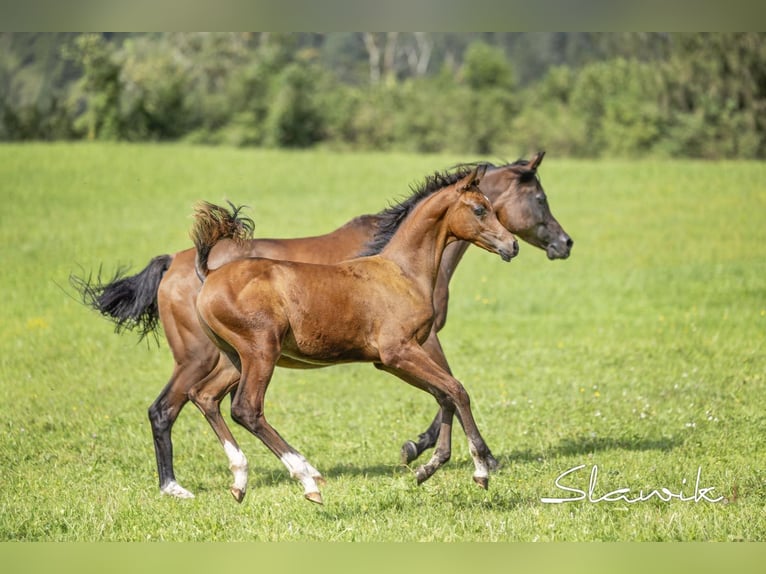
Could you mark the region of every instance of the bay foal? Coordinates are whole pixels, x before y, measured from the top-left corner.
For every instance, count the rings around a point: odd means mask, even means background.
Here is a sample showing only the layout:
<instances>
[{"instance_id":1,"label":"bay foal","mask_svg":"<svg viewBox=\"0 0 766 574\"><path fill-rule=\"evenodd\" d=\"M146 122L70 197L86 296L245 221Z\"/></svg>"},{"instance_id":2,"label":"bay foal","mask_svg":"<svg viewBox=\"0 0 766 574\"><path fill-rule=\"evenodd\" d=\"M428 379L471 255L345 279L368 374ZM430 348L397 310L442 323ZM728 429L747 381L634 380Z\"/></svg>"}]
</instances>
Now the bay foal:
<instances>
[{"instance_id":1,"label":"bay foal","mask_svg":"<svg viewBox=\"0 0 766 574\"><path fill-rule=\"evenodd\" d=\"M452 416L457 410L466 434L475 468L473 479L481 486L487 488L491 454L475 423L466 389L423 349L434 322L433 294L444 249L455 240L468 241L509 260L519 252L515 237L500 224L488 199L478 189L479 168L460 181L421 197L379 254L330 265L302 263L258 258L240 259L211 271L207 260L216 242L237 228L237 216L209 203L199 206L192 235L197 251L197 271L205 279L196 301L202 329L242 373L231 406L232 418L260 439L285 465L293 477L302 483L306 499L322 503L317 482L322 476L299 452L292 448L266 420L263 401L275 367L284 360L293 365L324 366L347 362L370 362L434 396L441 409L441 426L436 448L431 460L416 471L418 483L427 479L450 458ZM233 496L241 502L246 490L247 462L222 418L214 425L234 472ZM200 391L211 395L212 402L197 396L194 403L213 406L231 387L212 389L209 384Z\"/></svg>"}]
</instances>

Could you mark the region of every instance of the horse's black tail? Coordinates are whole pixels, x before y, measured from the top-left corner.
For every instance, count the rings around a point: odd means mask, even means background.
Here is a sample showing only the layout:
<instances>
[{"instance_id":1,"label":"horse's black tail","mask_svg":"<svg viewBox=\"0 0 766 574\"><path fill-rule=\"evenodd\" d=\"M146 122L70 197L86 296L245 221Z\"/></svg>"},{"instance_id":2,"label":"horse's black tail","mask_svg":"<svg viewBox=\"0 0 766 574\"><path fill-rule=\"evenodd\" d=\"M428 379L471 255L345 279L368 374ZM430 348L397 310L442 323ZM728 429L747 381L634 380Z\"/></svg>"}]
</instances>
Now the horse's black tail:
<instances>
[{"instance_id":1,"label":"horse's black tail","mask_svg":"<svg viewBox=\"0 0 766 574\"><path fill-rule=\"evenodd\" d=\"M240 214L244 206L236 207L229 201L230 210L208 202L200 202L195 208L195 222L190 234L197 251L195 269L201 281L209 274L208 259L211 250L216 243L223 239L231 239L240 243L252 237L254 225L253 220Z\"/></svg>"},{"instance_id":2,"label":"horse's black tail","mask_svg":"<svg viewBox=\"0 0 766 574\"><path fill-rule=\"evenodd\" d=\"M157 294L162 277L169 267L173 259L171 255L156 256L141 272L127 277L125 268L119 268L109 282L102 282L100 269L97 277L80 278L74 275L70 276L70 283L80 293L83 303L93 308L115 324L115 332L119 333L125 330L136 330L142 339L151 333L155 335L159 324L159 311L157 301Z\"/></svg>"}]
</instances>

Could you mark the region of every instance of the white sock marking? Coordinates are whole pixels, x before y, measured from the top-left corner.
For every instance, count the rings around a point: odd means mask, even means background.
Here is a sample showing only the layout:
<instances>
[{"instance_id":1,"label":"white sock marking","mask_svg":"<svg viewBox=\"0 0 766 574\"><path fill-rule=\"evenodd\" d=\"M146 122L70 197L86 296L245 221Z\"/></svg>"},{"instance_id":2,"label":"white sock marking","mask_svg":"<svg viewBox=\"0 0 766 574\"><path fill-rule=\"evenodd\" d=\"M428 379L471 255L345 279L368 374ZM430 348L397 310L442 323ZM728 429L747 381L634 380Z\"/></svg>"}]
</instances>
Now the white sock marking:
<instances>
[{"instance_id":1,"label":"white sock marking","mask_svg":"<svg viewBox=\"0 0 766 574\"><path fill-rule=\"evenodd\" d=\"M161 488L161 493L166 495L173 496L179 498L194 498L194 495L189 491L182 487L175 481L171 481Z\"/></svg>"},{"instance_id":2,"label":"white sock marking","mask_svg":"<svg viewBox=\"0 0 766 574\"><path fill-rule=\"evenodd\" d=\"M229 441L225 441L223 445L224 450L229 460L229 467L234 476L234 482L233 487L245 492L248 479L248 464L245 456L243 452Z\"/></svg>"},{"instance_id":3,"label":"white sock marking","mask_svg":"<svg viewBox=\"0 0 766 574\"><path fill-rule=\"evenodd\" d=\"M319 489L314 479L321 476L317 470L302 456L296 453L287 453L281 457L282 463L286 466L290 473L291 477L295 478L300 481L304 488L304 494L315 493L319 493Z\"/></svg>"}]
</instances>

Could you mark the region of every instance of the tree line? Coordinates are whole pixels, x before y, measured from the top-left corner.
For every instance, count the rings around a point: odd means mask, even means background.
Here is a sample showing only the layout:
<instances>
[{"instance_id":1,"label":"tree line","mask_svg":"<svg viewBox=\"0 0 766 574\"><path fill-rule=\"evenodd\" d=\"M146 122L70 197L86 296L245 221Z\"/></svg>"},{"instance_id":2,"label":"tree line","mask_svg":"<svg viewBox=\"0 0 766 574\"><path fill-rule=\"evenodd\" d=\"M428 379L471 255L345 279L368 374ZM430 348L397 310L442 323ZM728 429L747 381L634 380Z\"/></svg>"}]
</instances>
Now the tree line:
<instances>
[{"instance_id":1,"label":"tree line","mask_svg":"<svg viewBox=\"0 0 766 574\"><path fill-rule=\"evenodd\" d=\"M323 145L335 149L391 150L522 155L539 148L570 157L657 156L708 158L764 158L766 154L766 46L763 33L388 33L258 33L42 34L0 33L0 141L55 140L181 141L212 144L298 148Z\"/></svg>"}]
</instances>

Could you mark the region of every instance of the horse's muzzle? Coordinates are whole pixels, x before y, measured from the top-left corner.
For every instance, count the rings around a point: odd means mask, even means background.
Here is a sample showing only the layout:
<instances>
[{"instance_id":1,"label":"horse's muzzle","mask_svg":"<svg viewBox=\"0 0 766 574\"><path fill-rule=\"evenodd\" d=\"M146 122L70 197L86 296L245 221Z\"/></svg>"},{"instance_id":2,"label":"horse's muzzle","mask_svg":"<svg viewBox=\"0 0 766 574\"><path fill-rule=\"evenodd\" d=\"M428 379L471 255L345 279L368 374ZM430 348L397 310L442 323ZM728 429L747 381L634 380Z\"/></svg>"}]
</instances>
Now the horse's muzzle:
<instances>
[{"instance_id":1,"label":"horse's muzzle","mask_svg":"<svg viewBox=\"0 0 766 574\"><path fill-rule=\"evenodd\" d=\"M569 257L574 241L567 235L564 236L548 244L546 248L546 253L549 260L562 259L566 259Z\"/></svg>"}]
</instances>

